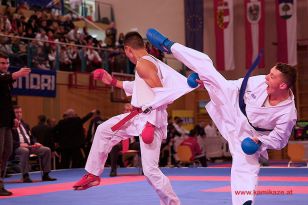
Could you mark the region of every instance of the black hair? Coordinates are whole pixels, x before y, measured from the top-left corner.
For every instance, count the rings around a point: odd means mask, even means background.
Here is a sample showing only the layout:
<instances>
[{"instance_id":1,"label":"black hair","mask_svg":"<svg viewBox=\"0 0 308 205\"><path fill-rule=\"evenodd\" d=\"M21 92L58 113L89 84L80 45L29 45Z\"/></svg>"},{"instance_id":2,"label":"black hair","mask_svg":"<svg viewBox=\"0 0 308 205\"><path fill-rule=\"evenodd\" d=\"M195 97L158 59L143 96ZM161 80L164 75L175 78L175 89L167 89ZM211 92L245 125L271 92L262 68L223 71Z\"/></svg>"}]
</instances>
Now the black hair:
<instances>
[{"instance_id":1,"label":"black hair","mask_svg":"<svg viewBox=\"0 0 308 205\"><path fill-rule=\"evenodd\" d=\"M296 82L297 74L295 67L289 65L284 63L277 63L275 67L275 68L281 72L285 81L289 88L294 86L295 82Z\"/></svg>"},{"instance_id":2,"label":"black hair","mask_svg":"<svg viewBox=\"0 0 308 205\"><path fill-rule=\"evenodd\" d=\"M139 33L134 31L135 32L130 32L125 35L124 40L124 46L129 46L133 48L134 49L139 49L144 48L144 42L142 37Z\"/></svg>"}]
</instances>

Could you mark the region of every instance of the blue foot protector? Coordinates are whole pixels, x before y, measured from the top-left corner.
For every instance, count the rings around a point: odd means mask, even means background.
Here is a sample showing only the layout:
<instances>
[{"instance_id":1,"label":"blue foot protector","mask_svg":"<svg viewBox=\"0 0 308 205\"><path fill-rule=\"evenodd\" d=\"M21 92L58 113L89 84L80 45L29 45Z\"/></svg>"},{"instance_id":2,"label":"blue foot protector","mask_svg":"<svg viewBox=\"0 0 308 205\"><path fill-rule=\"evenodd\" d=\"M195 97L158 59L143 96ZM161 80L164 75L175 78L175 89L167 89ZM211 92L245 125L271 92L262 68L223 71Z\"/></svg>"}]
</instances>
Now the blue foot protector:
<instances>
[{"instance_id":1,"label":"blue foot protector","mask_svg":"<svg viewBox=\"0 0 308 205\"><path fill-rule=\"evenodd\" d=\"M242 205L252 205L252 201L250 200L248 201L247 201Z\"/></svg>"},{"instance_id":2,"label":"blue foot protector","mask_svg":"<svg viewBox=\"0 0 308 205\"><path fill-rule=\"evenodd\" d=\"M171 47L174 43L174 42L169 40L168 38L164 36L156 30L152 28L149 28L146 34L147 38L152 45L162 51L162 52L171 53Z\"/></svg>"}]
</instances>

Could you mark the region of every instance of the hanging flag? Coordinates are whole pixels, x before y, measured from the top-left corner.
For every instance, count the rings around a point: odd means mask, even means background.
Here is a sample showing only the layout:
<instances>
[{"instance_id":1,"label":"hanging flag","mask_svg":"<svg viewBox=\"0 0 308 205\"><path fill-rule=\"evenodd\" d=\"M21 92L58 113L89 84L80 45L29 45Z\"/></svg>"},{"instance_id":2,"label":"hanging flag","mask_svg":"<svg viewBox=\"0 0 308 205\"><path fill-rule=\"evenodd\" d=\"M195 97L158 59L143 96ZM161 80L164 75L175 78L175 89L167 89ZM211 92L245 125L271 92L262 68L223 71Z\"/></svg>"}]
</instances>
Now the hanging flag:
<instances>
[{"instance_id":1,"label":"hanging flag","mask_svg":"<svg viewBox=\"0 0 308 205\"><path fill-rule=\"evenodd\" d=\"M253 61L257 56L261 49L265 50L264 49L264 25L265 20L264 11L264 0L244 0L245 8L245 27L246 33L245 31L246 43L246 67L247 69L252 65ZM259 64L259 68L264 68L264 58L262 58Z\"/></svg>"},{"instance_id":2,"label":"hanging flag","mask_svg":"<svg viewBox=\"0 0 308 205\"><path fill-rule=\"evenodd\" d=\"M234 61L234 45L233 32L234 28L233 17L233 0L214 0L214 20L216 40L216 66L217 70L232 70L235 68Z\"/></svg>"},{"instance_id":3,"label":"hanging flag","mask_svg":"<svg viewBox=\"0 0 308 205\"><path fill-rule=\"evenodd\" d=\"M297 4L296 0L276 0L276 9L277 31L277 61L280 62L287 63L293 66L297 65L297 11L296 13L297 8Z\"/></svg>"},{"instance_id":4,"label":"hanging flag","mask_svg":"<svg viewBox=\"0 0 308 205\"><path fill-rule=\"evenodd\" d=\"M203 52L203 27L204 17L203 0L196 0L192 1L190 0L186 0L184 1L185 21L185 35L186 45L191 48L192 48L201 52Z\"/></svg>"}]
</instances>

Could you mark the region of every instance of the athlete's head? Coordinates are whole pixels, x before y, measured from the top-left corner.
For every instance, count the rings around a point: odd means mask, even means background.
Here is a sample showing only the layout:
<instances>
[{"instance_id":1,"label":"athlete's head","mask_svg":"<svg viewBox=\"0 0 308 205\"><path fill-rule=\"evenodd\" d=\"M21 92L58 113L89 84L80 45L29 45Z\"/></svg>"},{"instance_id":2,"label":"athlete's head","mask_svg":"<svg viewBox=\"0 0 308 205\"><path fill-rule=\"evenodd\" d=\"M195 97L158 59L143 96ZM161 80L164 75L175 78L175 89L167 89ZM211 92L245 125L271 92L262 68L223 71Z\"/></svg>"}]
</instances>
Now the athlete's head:
<instances>
[{"instance_id":1,"label":"athlete's head","mask_svg":"<svg viewBox=\"0 0 308 205\"><path fill-rule=\"evenodd\" d=\"M270 71L270 72L266 77L266 82L268 86L267 90L268 94L273 94L273 93L287 90L293 86L295 86L294 85L296 81L296 69L293 67L287 64L281 63L277 63Z\"/></svg>"},{"instance_id":2,"label":"athlete's head","mask_svg":"<svg viewBox=\"0 0 308 205\"><path fill-rule=\"evenodd\" d=\"M145 45L142 36L137 32L130 32L126 34L124 38L124 48L126 56L128 57L131 62L136 63L136 53L141 50L141 51L145 51Z\"/></svg>"}]
</instances>

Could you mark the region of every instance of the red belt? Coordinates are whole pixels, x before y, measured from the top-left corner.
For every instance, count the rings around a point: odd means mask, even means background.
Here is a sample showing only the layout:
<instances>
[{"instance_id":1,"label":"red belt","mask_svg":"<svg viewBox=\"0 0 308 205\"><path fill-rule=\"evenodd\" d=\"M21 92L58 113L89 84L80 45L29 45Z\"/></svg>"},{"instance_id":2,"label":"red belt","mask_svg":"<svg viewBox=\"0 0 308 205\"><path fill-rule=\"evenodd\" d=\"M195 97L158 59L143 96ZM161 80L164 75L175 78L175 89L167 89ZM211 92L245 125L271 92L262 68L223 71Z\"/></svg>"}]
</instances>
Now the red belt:
<instances>
[{"instance_id":1,"label":"red belt","mask_svg":"<svg viewBox=\"0 0 308 205\"><path fill-rule=\"evenodd\" d=\"M142 110L143 109L134 107L132 111L126 116L121 120L113 126L112 125L111 129L113 132L120 129L126 122L130 120L134 117L142 112Z\"/></svg>"}]
</instances>

